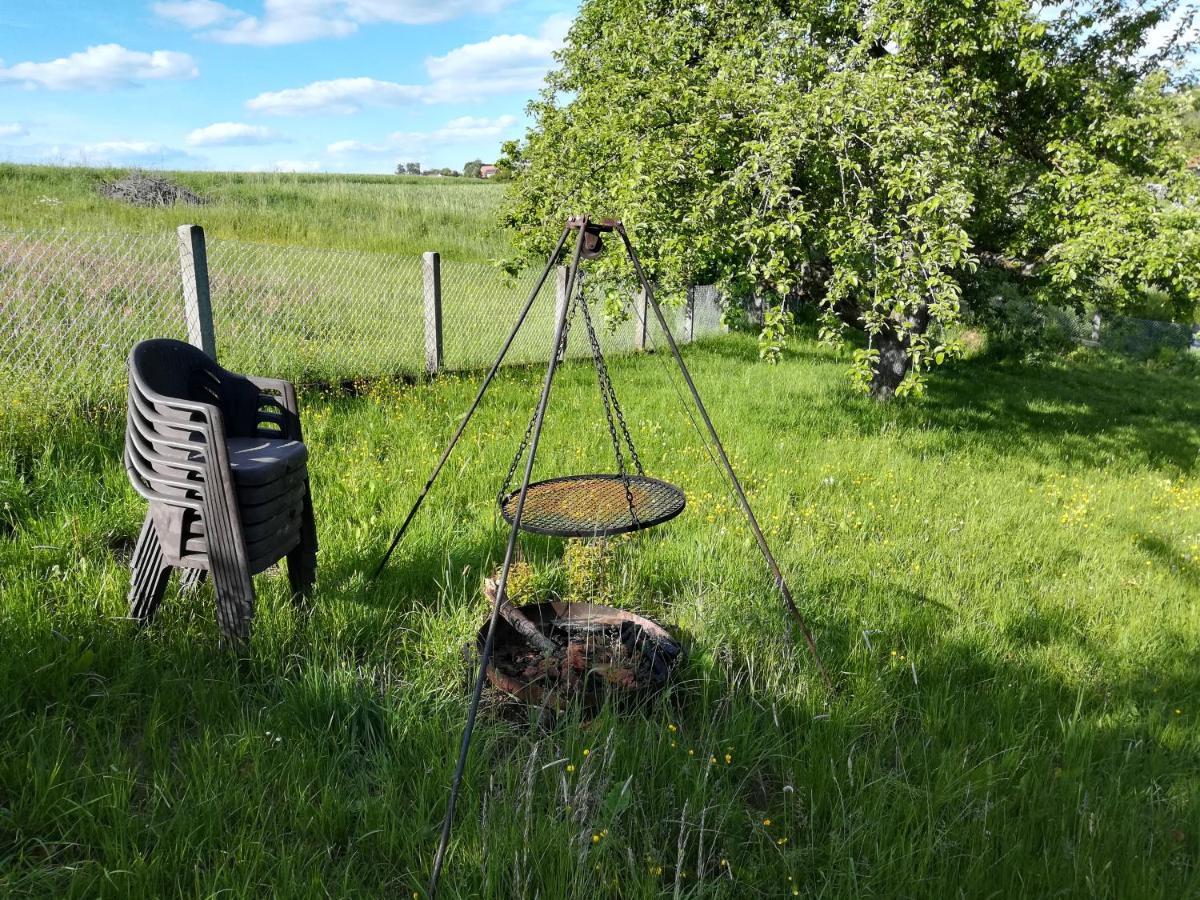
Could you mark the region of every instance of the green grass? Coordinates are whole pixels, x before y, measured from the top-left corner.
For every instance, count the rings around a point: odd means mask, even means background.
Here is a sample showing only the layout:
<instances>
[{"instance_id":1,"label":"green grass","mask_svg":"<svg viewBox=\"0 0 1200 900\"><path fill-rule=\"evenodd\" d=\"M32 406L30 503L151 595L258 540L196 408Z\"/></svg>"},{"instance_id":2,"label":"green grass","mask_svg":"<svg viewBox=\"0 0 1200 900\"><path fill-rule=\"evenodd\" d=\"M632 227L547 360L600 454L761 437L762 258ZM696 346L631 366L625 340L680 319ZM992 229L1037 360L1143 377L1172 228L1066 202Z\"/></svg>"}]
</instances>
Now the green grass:
<instances>
[{"instance_id":1,"label":"green grass","mask_svg":"<svg viewBox=\"0 0 1200 900\"><path fill-rule=\"evenodd\" d=\"M0 225L7 227L132 231L160 233L186 222L202 224L210 236L256 242L371 251L412 255L435 249L449 260L482 263L511 253L496 213L503 187L477 179L259 173L178 172L164 173L209 201L206 205L145 209L101 197L98 187L124 174L127 170L0 164Z\"/></svg>"},{"instance_id":2,"label":"green grass","mask_svg":"<svg viewBox=\"0 0 1200 900\"><path fill-rule=\"evenodd\" d=\"M974 359L936 373L925 401L878 407L845 388L846 361L801 341L777 368L756 364L754 340L738 334L690 348L687 355L841 691L823 692L720 480L706 460L656 357L614 359L611 367L648 469L685 487L690 508L671 525L619 544L613 564L615 602L660 618L685 638L690 655L674 688L646 711L534 726L489 704L477 735L443 892L446 897L861 897L1184 897L1200 895L1200 394L1196 377L1095 355L1022 367ZM260 607L252 651L240 660L217 649L210 587L191 598L168 593L159 622L141 633L123 618L129 551L144 509L121 471L119 413L50 426L8 408L0 426L0 891L5 896L409 896L426 878L466 704L462 647L485 614L478 583L501 553L505 536L492 499L536 395L538 370L507 370L386 575L375 585L364 579L474 390L471 378L375 387L357 397L309 394L303 399L321 544L319 593L308 616L291 609L279 573L256 578ZM569 364L556 385L539 474L605 468L607 440L589 367ZM524 542L544 586L562 584L561 542Z\"/></svg>"}]
</instances>

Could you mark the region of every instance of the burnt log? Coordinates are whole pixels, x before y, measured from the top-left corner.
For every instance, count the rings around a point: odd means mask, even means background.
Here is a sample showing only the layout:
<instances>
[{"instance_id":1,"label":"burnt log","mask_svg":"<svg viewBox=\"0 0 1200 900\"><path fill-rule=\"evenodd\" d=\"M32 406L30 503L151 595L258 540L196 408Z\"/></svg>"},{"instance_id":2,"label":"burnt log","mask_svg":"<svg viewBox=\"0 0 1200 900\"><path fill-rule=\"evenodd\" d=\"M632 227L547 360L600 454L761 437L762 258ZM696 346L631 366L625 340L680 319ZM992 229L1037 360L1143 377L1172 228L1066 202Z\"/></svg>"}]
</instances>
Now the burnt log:
<instances>
[{"instance_id":1,"label":"burnt log","mask_svg":"<svg viewBox=\"0 0 1200 900\"><path fill-rule=\"evenodd\" d=\"M485 594L491 603L498 606L499 615L532 646L544 653L555 653L559 651L559 646L539 629L536 624L506 597L497 599L499 583L493 578L486 578L484 585Z\"/></svg>"}]
</instances>

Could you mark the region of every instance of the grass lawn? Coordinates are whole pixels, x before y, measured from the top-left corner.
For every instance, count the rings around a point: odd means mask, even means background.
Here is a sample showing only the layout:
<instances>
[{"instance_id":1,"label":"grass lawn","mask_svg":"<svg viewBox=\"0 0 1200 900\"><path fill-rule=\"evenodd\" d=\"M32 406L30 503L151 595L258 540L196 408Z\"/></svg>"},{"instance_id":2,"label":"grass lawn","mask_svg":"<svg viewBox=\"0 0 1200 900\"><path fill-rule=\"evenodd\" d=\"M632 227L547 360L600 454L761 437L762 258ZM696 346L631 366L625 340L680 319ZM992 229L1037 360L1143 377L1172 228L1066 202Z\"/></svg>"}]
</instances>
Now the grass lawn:
<instances>
[{"instance_id":1,"label":"grass lawn","mask_svg":"<svg viewBox=\"0 0 1200 900\"><path fill-rule=\"evenodd\" d=\"M661 619L682 634L691 654L673 689L643 713L532 726L490 705L480 723L443 890L446 897L1192 897L1200 895L1200 388L1196 377L1092 355L1018 368L978 358L934 374L926 399L879 408L846 388L845 360L802 340L777 368L757 364L754 339L738 334L689 347L687 356L842 692L823 691L728 495L681 410L660 355L614 359L611 367L648 471L684 486L690 507L677 521L612 548L610 599ZM0 422L0 888L2 896L412 896L427 877L467 700L461 647L486 614L478 583L501 554L506 534L493 498L535 398L540 371L507 370L382 581L364 580L474 391L472 378L303 398L320 538L320 590L309 616L289 607L281 573L257 578L260 608L252 651L243 659L218 651L210 587L189 598L169 593L157 625L140 633L123 618L128 556L144 509L120 468L121 414L51 426L8 408ZM555 386L539 475L608 468L607 436L590 367L571 363ZM525 540L537 591L564 588L561 541Z\"/></svg>"},{"instance_id":2,"label":"grass lawn","mask_svg":"<svg viewBox=\"0 0 1200 900\"><path fill-rule=\"evenodd\" d=\"M56 228L154 233L172 232L181 221L201 223L211 237L263 243L384 252L414 256L433 249L452 261L484 263L512 252L496 214L503 186L476 179L380 176L194 172L163 173L207 200L204 206L145 209L100 197L98 187L125 174L129 170L0 164L0 225L11 228Z\"/></svg>"}]
</instances>

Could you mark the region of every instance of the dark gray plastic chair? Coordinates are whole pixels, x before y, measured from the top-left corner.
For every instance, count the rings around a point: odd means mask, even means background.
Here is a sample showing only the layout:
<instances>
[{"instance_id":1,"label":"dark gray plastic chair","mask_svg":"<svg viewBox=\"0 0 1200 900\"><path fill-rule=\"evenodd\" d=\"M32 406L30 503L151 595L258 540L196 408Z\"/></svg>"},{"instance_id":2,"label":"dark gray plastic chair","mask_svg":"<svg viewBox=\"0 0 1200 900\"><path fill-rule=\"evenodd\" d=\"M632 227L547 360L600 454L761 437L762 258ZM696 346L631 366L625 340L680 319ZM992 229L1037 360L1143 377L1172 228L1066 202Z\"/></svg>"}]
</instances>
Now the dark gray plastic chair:
<instances>
[{"instance_id":1,"label":"dark gray plastic chair","mask_svg":"<svg viewBox=\"0 0 1200 900\"><path fill-rule=\"evenodd\" d=\"M168 338L139 342L130 353L125 465L134 488L149 501L149 510L132 558L131 616L144 623L152 619L165 592L172 567L183 570L186 584L197 584L208 571L215 585L218 623L225 638L239 642L248 639L255 599L251 578L286 556L289 580L295 598L307 597L315 581L317 544L307 466L294 387L286 381L240 375L225 370L195 346Z\"/></svg>"}]
</instances>

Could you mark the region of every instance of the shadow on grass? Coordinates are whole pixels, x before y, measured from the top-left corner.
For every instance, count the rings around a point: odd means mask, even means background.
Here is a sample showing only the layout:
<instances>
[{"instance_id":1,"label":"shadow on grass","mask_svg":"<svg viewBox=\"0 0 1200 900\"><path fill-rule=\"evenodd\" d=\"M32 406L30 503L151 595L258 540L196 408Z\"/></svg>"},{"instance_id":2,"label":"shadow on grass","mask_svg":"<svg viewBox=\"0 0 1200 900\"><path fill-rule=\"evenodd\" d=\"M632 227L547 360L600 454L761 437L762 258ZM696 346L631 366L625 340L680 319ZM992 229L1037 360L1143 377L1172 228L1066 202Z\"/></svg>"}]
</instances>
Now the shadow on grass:
<instances>
[{"instance_id":1,"label":"shadow on grass","mask_svg":"<svg viewBox=\"0 0 1200 900\"><path fill-rule=\"evenodd\" d=\"M955 436L948 439L983 444L999 452L1017 452L1055 461L1070 460L1098 468L1120 459L1184 473L1195 472L1200 452L1200 390L1196 378L1162 373L1107 357L1062 363L1008 364L981 358L965 361L931 375L927 398L904 412L911 421L934 424Z\"/></svg>"}]
</instances>

